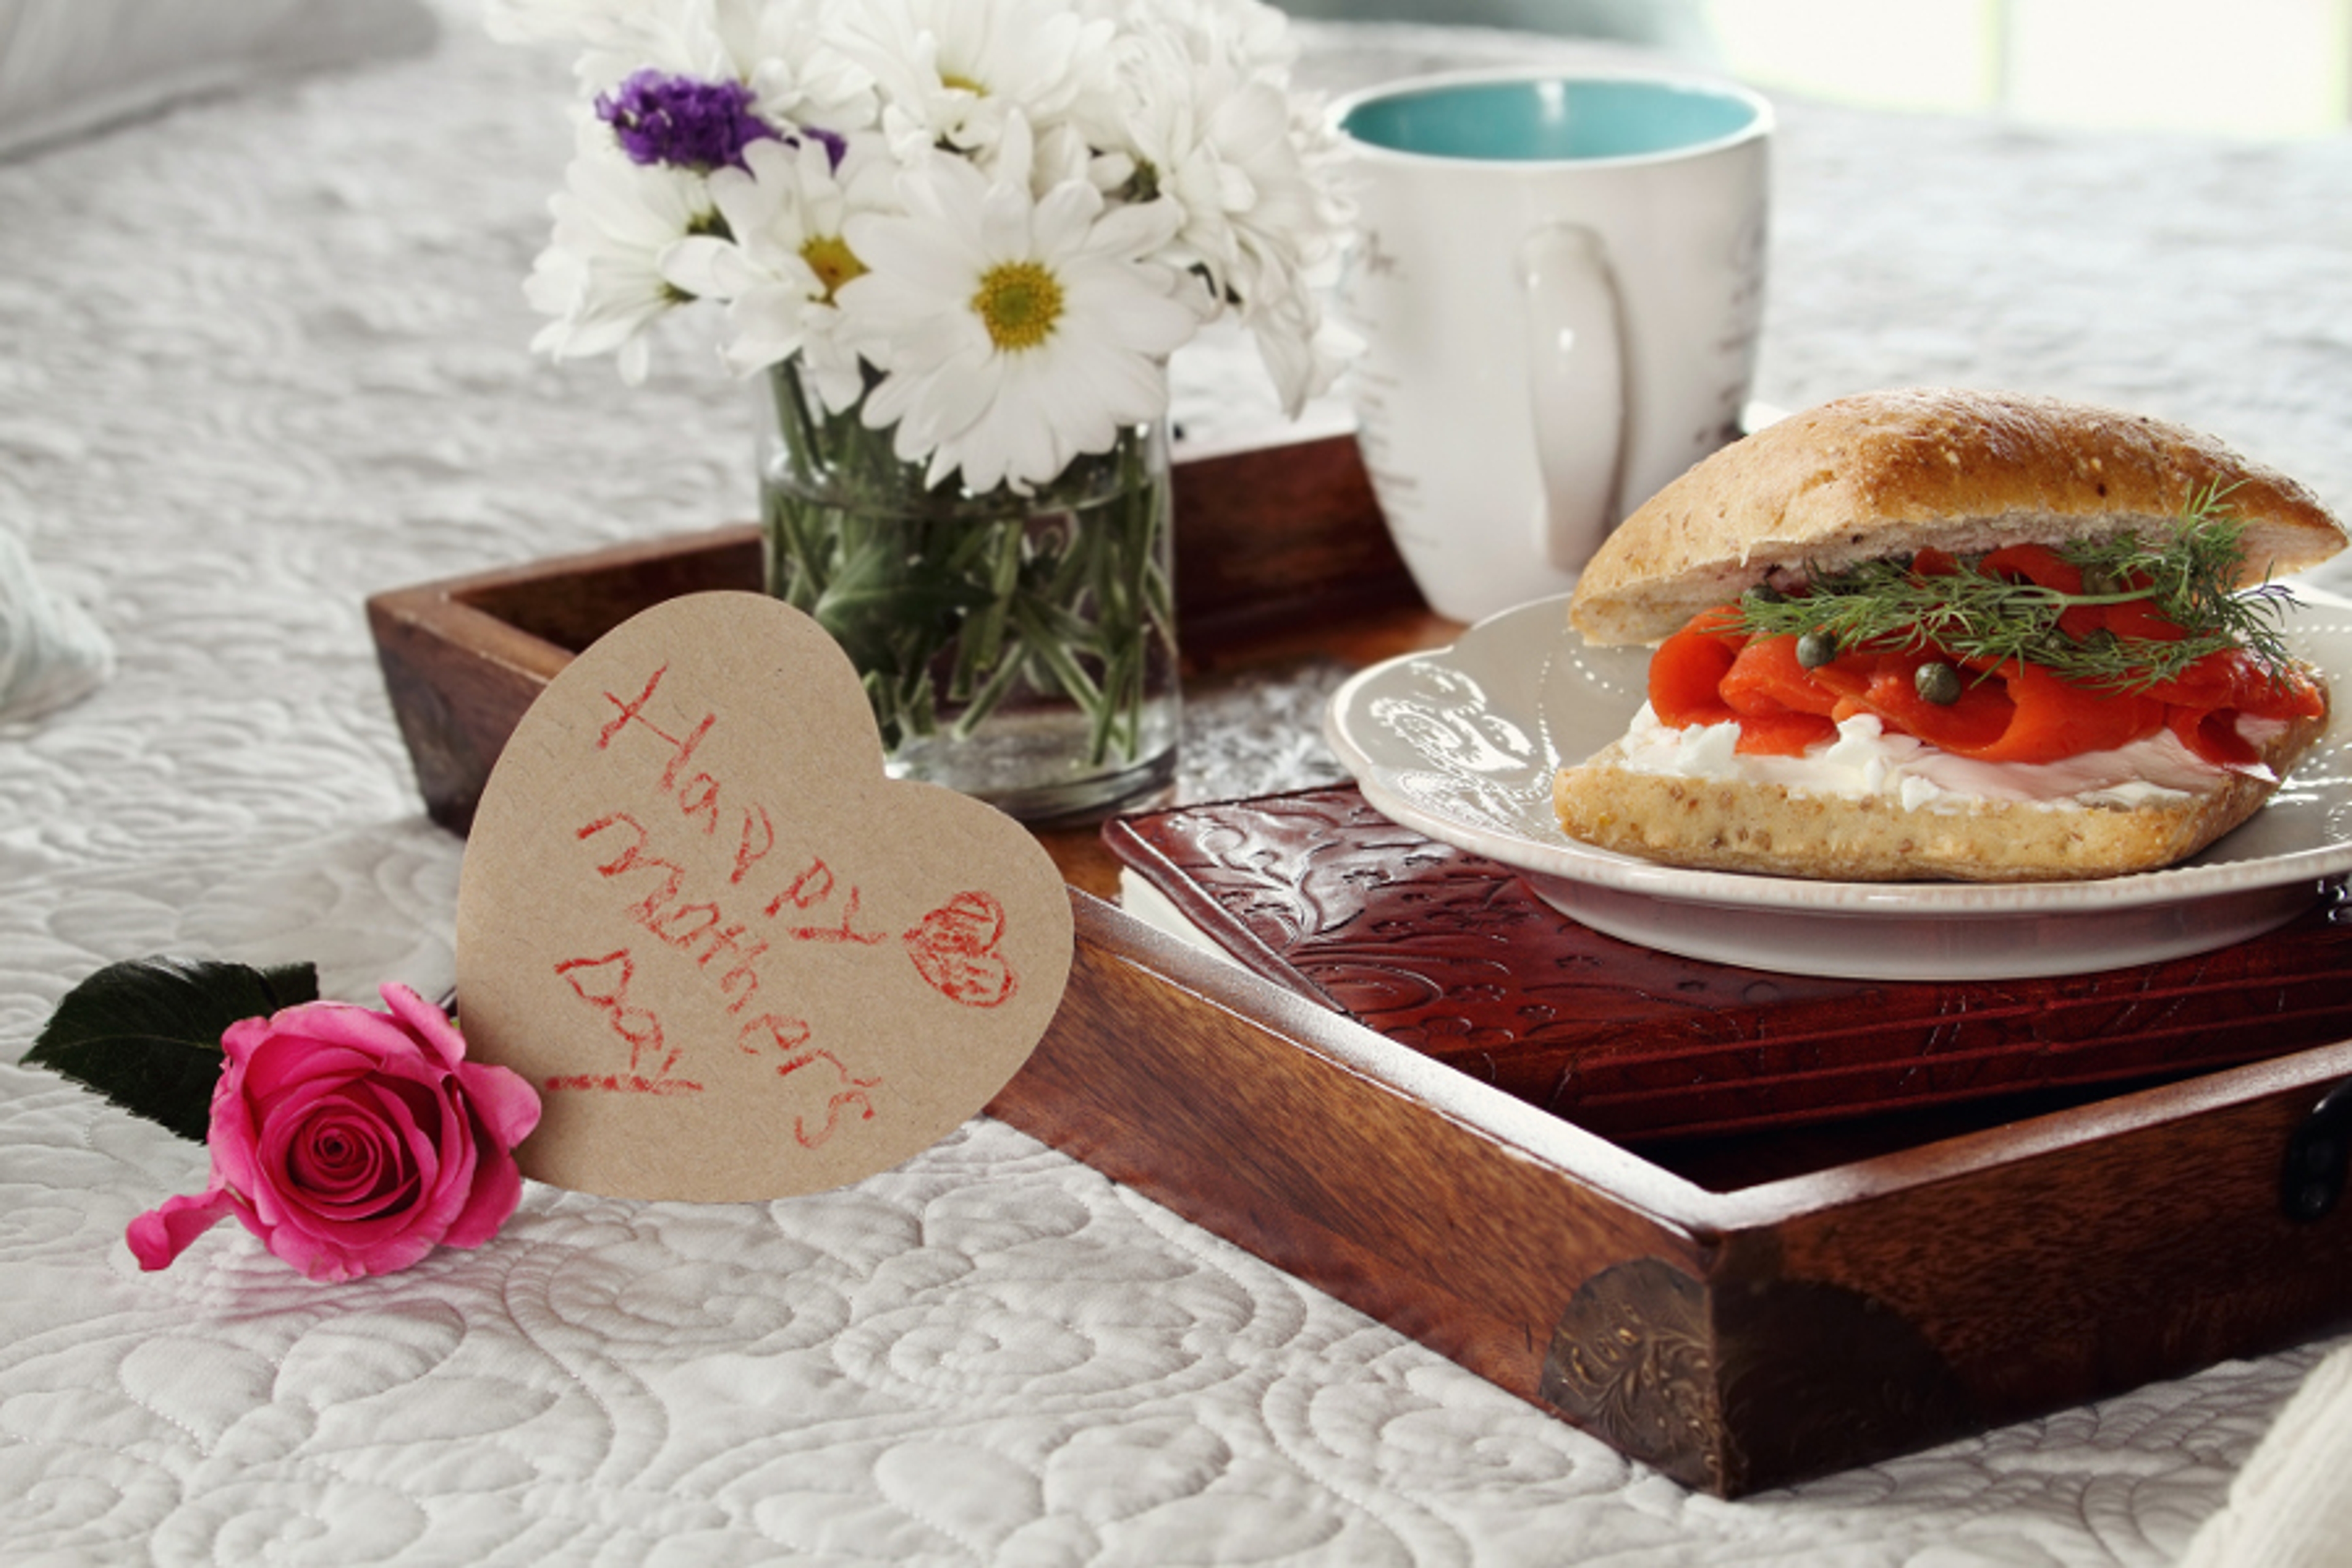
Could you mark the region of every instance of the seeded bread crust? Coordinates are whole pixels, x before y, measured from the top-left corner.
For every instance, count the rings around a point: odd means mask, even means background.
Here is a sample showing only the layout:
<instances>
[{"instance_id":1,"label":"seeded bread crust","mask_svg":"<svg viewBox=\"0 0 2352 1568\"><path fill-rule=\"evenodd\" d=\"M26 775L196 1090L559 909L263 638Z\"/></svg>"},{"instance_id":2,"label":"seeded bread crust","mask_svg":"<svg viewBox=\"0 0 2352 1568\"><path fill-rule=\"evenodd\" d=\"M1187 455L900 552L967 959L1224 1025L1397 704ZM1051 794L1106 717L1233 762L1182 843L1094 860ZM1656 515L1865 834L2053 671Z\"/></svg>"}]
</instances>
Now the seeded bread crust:
<instances>
[{"instance_id":1,"label":"seeded bread crust","mask_svg":"<svg viewBox=\"0 0 2352 1568\"><path fill-rule=\"evenodd\" d=\"M1843 881L1950 880L1997 882L2089 879L2158 868L2188 858L2248 819L2274 791L2273 781L2240 773L2221 774L2207 792L2178 802L2132 807L1950 800L1909 810L1885 797L1857 799L1759 783L1691 779L1631 772L1618 764L1622 746L1613 743L1585 763L1559 771L1553 799L1563 829L1570 838L1630 856L1680 867ZM2272 773L2282 778L2323 733L2323 717L2296 722L2261 748Z\"/></svg>"},{"instance_id":2,"label":"seeded bread crust","mask_svg":"<svg viewBox=\"0 0 2352 1568\"><path fill-rule=\"evenodd\" d=\"M2345 548L2347 533L2308 490L2288 477L2249 461L2215 439L2159 420L2048 397L1943 388L1874 392L1832 402L1778 422L1710 456L1664 489L1614 531L1581 574L1569 609L1570 623L1592 643L1653 644L1778 570L1831 569L1931 545L1962 555L2015 542L2057 543L2132 529L2146 534L2175 528L2192 498L2217 485L2246 523L2244 584L2304 570Z\"/></svg>"}]
</instances>

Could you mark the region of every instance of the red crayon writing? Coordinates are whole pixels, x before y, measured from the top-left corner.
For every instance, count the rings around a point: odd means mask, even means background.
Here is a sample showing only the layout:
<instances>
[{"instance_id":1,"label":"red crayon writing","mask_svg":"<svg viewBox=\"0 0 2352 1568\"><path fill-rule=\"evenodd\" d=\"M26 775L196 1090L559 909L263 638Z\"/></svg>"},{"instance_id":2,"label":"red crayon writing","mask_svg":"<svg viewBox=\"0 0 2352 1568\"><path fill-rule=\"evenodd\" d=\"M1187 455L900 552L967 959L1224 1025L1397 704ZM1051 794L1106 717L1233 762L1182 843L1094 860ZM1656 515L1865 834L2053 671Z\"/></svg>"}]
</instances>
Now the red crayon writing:
<instances>
[{"instance_id":1,"label":"red crayon writing","mask_svg":"<svg viewBox=\"0 0 2352 1568\"><path fill-rule=\"evenodd\" d=\"M928 984L952 1002L990 1009L1010 1001L1019 989L1016 973L999 951L1005 926L1005 913L1000 901L984 891L970 890L959 893L903 933L901 940L917 972Z\"/></svg>"},{"instance_id":2,"label":"red crayon writing","mask_svg":"<svg viewBox=\"0 0 2352 1568\"><path fill-rule=\"evenodd\" d=\"M692 954L698 968L709 970L715 958L727 957L732 962L718 973L717 988L730 999L729 1012L740 1012L756 992L760 982L753 964L769 948L765 940L751 938L745 926L729 923L716 903L687 903L681 896L687 871L678 863L646 852L651 835L643 824L627 812L614 812L579 828L574 837L583 842L614 830L624 835L620 852L595 868L598 876L608 881L640 871L653 871L660 879L646 895L626 910L629 918L670 946Z\"/></svg>"},{"instance_id":3,"label":"red crayon writing","mask_svg":"<svg viewBox=\"0 0 2352 1568\"><path fill-rule=\"evenodd\" d=\"M632 724L638 724L672 748L672 753L656 786L665 795L676 787L693 753L716 722L716 714L707 713L684 735L674 735L644 716L669 667L664 665L655 670L635 700L625 700L608 690L604 695L619 711L598 733L597 749L604 752ZM688 782L688 792L683 803L690 814L708 808L715 823L717 782L707 773L695 774Z\"/></svg>"},{"instance_id":4,"label":"red crayon writing","mask_svg":"<svg viewBox=\"0 0 2352 1568\"><path fill-rule=\"evenodd\" d=\"M823 1127L812 1133L803 1116L794 1116L794 1140L811 1151L821 1146L836 1131L844 1107L856 1105L862 1121L871 1121L877 1113L868 1091L880 1086L880 1078L856 1078L833 1052L821 1048L803 1049L813 1033L806 1021L765 1014L744 1026L738 1036L739 1049L758 1056L763 1044L784 1058L774 1069L783 1079L819 1064L831 1069L837 1087L828 1094Z\"/></svg>"},{"instance_id":5,"label":"red crayon writing","mask_svg":"<svg viewBox=\"0 0 2352 1568\"><path fill-rule=\"evenodd\" d=\"M549 1078L548 1089L587 1089L659 1095L700 1092L702 1084L669 1076L681 1053L667 1046L660 1020L652 1011L632 1003L628 994L635 972L630 952L624 948L596 958L580 957L559 962L553 969L583 1001L604 1013L609 1027L630 1047L626 1074L581 1074Z\"/></svg>"},{"instance_id":6,"label":"red crayon writing","mask_svg":"<svg viewBox=\"0 0 2352 1568\"><path fill-rule=\"evenodd\" d=\"M887 940L885 931L854 929L862 897L857 887L848 887L839 921L828 926L789 926L786 935L797 941L877 945ZM779 918L787 904L803 910L814 909L831 899L835 889L835 878L822 858L814 859L792 884L767 905L763 912L771 918Z\"/></svg>"}]
</instances>

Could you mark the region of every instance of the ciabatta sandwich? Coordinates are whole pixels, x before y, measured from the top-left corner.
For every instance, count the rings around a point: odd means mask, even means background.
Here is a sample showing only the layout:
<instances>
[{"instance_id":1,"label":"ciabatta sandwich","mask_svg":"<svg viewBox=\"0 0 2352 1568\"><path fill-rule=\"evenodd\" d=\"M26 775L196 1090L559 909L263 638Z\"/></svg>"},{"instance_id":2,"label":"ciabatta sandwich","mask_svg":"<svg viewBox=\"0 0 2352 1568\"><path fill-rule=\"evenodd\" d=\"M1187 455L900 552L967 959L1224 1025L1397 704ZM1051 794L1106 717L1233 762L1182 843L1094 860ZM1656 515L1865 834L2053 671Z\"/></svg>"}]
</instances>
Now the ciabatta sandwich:
<instances>
[{"instance_id":1,"label":"ciabatta sandwich","mask_svg":"<svg viewBox=\"0 0 2352 1568\"><path fill-rule=\"evenodd\" d=\"M1717 452L1656 495L1612 535L1579 579L1569 618L1594 644L1654 644L1647 703L1624 738L1557 776L1554 802L1568 836L1609 849L1679 866L1836 879L2070 880L2157 868L2190 856L2256 812L2326 725L2326 679L2287 655L2279 626L2287 597L2273 582L2341 551L2346 532L2304 488L2201 435L2150 419L2048 398L1916 388L1848 397L1788 418Z\"/></svg>"}]
</instances>

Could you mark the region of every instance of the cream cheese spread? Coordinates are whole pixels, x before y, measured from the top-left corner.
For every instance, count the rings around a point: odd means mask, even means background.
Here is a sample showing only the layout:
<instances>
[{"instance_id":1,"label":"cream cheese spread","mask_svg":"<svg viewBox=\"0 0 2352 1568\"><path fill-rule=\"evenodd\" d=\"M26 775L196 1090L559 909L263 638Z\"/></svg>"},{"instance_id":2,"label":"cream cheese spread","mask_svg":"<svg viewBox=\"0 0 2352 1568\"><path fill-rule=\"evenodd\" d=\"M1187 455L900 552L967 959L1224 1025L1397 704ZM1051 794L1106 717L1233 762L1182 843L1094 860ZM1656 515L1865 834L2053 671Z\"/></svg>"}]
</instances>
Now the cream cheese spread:
<instances>
[{"instance_id":1,"label":"cream cheese spread","mask_svg":"<svg viewBox=\"0 0 2352 1568\"><path fill-rule=\"evenodd\" d=\"M1621 767L1642 773L1774 784L1796 792L1853 798L1885 797L1908 810L1964 809L1969 801L1994 800L2062 806L2092 805L2126 808L2178 800L2213 788L2226 771L2199 757L2167 729L2120 749L2091 752L2049 763L1990 763L1961 757L1901 733L1886 733L1874 715L1858 715L1839 724L1837 739L1817 744L1801 757L1738 754L1735 722L1673 729L1661 724L1645 702L1621 744ZM2241 717L2240 732L2257 746L2281 725Z\"/></svg>"}]
</instances>

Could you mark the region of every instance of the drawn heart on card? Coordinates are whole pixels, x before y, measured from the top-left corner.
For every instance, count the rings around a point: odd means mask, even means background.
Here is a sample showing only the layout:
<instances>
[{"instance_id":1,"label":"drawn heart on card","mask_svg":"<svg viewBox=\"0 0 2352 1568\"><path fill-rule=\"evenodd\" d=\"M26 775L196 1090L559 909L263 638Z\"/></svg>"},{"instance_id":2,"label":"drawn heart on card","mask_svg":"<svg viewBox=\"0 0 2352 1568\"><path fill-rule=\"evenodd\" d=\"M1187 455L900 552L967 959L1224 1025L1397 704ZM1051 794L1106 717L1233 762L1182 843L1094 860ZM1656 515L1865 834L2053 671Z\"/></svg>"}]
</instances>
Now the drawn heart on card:
<instances>
[{"instance_id":1,"label":"drawn heart on card","mask_svg":"<svg viewBox=\"0 0 2352 1568\"><path fill-rule=\"evenodd\" d=\"M915 968L937 992L973 1006L994 1007L1010 1001L1017 992L1017 975L1000 951L1004 927L1003 906L985 892L967 891L957 894L947 904L929 913L902 937Z\"/></svg>"},{"instance_id":2,"label":"drawn heart on card","mask_svg":"<svg viewBox=\"0 0 2352 1568\"><path fill-rule=\"evenodd\" d=\"M662 602L606 634L560 672L517 725L486 785L463 858L456 923L459 1021L472 1056L515 1068L541 1091L543 1119L518 1153L525 1174L559 1186L617 1196L722 1201L770 1199L838 1186L901 1163L978 1112L1024 1064L1056 1009L1070 969L1073 916L1059 871L1031 834L992 807L951 790L886 777L877 730L852 665L812 618L762 595L712 592Z\"/></svg>"}]
</instances>

